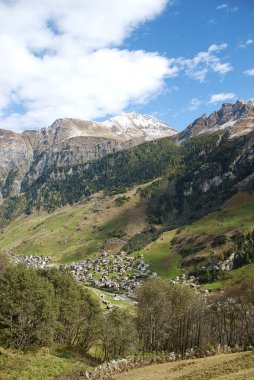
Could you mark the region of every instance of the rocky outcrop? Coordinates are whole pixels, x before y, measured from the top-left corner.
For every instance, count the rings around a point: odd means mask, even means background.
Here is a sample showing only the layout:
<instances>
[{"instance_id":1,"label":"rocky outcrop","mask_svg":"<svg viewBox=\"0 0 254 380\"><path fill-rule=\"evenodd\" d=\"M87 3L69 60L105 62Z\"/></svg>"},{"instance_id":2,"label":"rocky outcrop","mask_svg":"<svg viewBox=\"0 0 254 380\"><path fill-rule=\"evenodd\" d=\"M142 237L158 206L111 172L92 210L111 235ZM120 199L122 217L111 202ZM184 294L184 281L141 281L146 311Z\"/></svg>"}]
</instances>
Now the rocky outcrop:
<instances>
[{"instance_id":1,"label":"rocky outcrop","mask_svg":"<svg viewBox=\"0 0 254 380\"><path fill-rule=\"evenodd\" d=\"M13 195L19 192L22 179L32 163L34 154L33 148L29 140L26 135L16 133L9 131L4 130L0 130L0 193L0 197L3 197L7 191L7 187L11 187L12 191Z\"/></svg>"},{"instance_id":2,"label":"rocky outcrop","mask_svg":"<svg viewBox=\"0 0 254 380\"><path fill-rule=\"evenodd\" d=\"M230 138L234 138L248 133L254 129L254 103L250 101L246 102L242 100L238 100L235 104L231 104L227 103L223 104L220 110L212 113L208 117L205 113L188 126L184 131L179 134L179 141L184 140L190 137L203 134L207 134L214 133L218 131L223 131L227 132Z\"/></svg>"}]
</instances>

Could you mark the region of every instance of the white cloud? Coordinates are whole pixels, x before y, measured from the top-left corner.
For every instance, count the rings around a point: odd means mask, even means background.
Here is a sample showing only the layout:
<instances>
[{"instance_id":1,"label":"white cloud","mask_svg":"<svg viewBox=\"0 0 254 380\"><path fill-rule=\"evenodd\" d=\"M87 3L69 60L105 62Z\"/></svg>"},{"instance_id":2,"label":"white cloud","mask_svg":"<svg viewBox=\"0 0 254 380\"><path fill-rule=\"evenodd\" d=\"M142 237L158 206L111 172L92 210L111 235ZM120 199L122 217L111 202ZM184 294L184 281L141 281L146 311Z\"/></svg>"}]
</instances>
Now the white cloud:
<instances>
[{"instance_id":1,"label":"white cloud","mask_svg":"<svg viewBox=\"0 0 254 380\"><path fill-rule=\"evenodd\" d=\"M192 111L197 109L203 102L197 98L193 98L189 103L189 104L187 108Z\"/></svg>"},{"instance_id":2,"label":"white cloud","mask_svg":"<svg viewBox=\"0 0 254 380\"><path fill-rule=\"evenodd\" d=\"M244 42L240 42L238 45L239 48L246 48L250 45L253 44L254 41L252 39L248 39Z\"/></svg>"},{"instance_id":3,"label":"white cloud","mask_svg":"<svg viewBox=\"0 0 254 380\"><path fill-rule=\"evenodd\" d=\"M236 98L236 95L233 93L217 93L219 94L215 94L211 95L210 99L208 103L215 103L222 102L226 100L231 100Z\"/></svg>"},{"instance_id":4,"label":"white cloud","mask_svg":"<svg viewBox=\"0 0 254 380\"><path fill-rule=\"evenodd\" d=\"M216 7L216 10L224 10L228 12L234 12L238 11L239 8L236 6L231 8L227 5L229 4L224 3Z\"/></svg>"},{"instance_id":5,"label":"white cloud","mask_svg":"<svg viewBox=\"0 0 254 380\"><path fill-rule=\"evenodd\" d=\"M250 76L254 76L254 69L250 69L248 70L247 70L244 72L245 74Z\"/></svg>"},{"instance_id":6,"label":"white cloud","mask_svg":"<svg viewBox=\"0 0 254 380\"><path fill-rule=\"evenodd\" d=\"M0 41L1 49L0 72L0 127L21 129L26 128L36 128L50 123L58 117L96 118L107 114L120 112L132 102L140 103L146 101L149 97L163 88L165 76L174 74L168 66L168 60L156 53L124 50L120 49L121 44L139 24L155 17L165 8L169 0L128 0L128 3L117 0L73 0L45 0L41 3L30 0L18 0L14 2L0 2ZM5 108L12 109L13 103L24 108L24 112L7 112Z\"/></svg>"},{"instance_id":7,"label":"white cloud","mask_svg":"<svg viewBox=\"0 0 254 380\"><path fill-rule=\"evenodd\" d=\"M188 76L201 82L204 82L209 72L219 73L223 75L233 70L233 68L230 63L222 63L218 55L221 51L227 48L227 44L222 44L218 45L213 43L206 52L200 52L195 56L191 59L179 58L171 59L170 63L170 67L175 70L176 74L182 71Z\"/></svg>"},{"instance_id":8,"label":"white cloud","mask_svg":"<svg viewBox=\"0 0 254 380\"><path fill-rule=\"evenodd\" d=\"M216 7L217 10L227 9L228 8L227 4L223 3L225 4L222 4Z\"/></svg>"},{"instance_id":9,"label":"white cloud","mask_svg":"<svg viewBox=\"0 0 254 380\"><path fill-rule=\"evenodd\" d=\"M230 63L223 63L219 55L228 45L211 45L206 52L201 52L189 60L182 57L169 59L157 53L125 50L120 47L122 43L138 25L157 16L171 0L128 0L128 2L117 0L47 0L40 1L28 0L0 1L0 44L1 48L0 71L0 127L21 130L27 128L37 128L52 123L57 117L72 117L86 119L93 119L120 112L134 104L144 103L165 89L165 78L172 78L182 74L203 82L210 71L222 75L232 70Z\"/></svg>"}]
</instances>

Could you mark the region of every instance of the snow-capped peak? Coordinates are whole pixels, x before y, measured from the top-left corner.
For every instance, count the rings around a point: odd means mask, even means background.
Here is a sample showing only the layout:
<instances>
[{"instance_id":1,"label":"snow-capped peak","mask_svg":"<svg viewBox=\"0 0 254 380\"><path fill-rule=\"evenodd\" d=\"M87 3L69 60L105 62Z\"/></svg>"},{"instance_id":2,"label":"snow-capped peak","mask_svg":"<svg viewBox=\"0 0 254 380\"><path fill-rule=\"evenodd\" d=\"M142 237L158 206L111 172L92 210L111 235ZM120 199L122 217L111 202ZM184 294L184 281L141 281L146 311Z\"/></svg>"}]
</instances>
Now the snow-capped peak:
<instances>
[{"instance_id":1,"label":"snow-capped peak","mask_svg":"<svg viewBox=\"0 0 254 380\"><path fill-rule=\"evenodd\" d=\"M177 133L175 130L165 123L159 120L152 116L148 115L143 115L136 112L132 112L128 113L123 112L117 116L111 118L102 123L108 129L119 136L139 137L143 137L145 141L153 140L154 139L173 135Z\"/></svg>"}]
</instances>

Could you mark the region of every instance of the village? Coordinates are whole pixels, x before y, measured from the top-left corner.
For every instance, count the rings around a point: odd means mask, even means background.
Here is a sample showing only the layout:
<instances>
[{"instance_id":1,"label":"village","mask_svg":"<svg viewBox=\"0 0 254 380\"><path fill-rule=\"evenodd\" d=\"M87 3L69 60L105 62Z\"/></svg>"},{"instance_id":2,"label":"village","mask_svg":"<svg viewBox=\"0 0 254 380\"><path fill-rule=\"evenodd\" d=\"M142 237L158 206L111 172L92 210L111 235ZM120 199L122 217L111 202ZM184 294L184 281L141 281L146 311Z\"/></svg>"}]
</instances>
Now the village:
<instances>
[{"instance_id":1,"label":"village","mask_svg":"<svg viewBox=\"0 0 254 380\"><path fill-rule=\"evenodd\" d=\"M104 251L96 258L89 258L81 262L73 263L66 265L62 264L58 267L68 269L77 281L82 282L86 285L92 286L101 289L107 289L112 291L132 293L134 289L140 285L144 279L150 276L155 277L158 275L149 269L149 264L144 261L143 255L139 255L135 257L126 255L123 251L115 255L110 254L109 252ZM16 255L9 251L7 254L15 263L23 263L35 269L44 269L57 266L51 262L50 257L34 256Z\"/></svg>"},{"instance_id":2,"label":"village","mask_svg":"<svg viewBox=\"0 0 254 380\"><path fill-rule=\"evenodd\" d=\"M26 264L26 265L35 269L45 269L49 267L52 267L51 261L49 256L46 257L42 256L35 256L31 255L27 256L22 254L23 255L17 255L11 252L6 252L6 254L13 262L17 264L20 263Z\"/></svg>"},{"instance_id":3,"label":"village","mask_svg":"<svg viewBox=\"0 0 254 380\"><path fill-rule=\"evenodd\" d=\"M144 282L144 280L150 277L157 277L157 273L151 271L149 263L144 261L144 256L141 254L134 256L127 255L124 251L114 255L106 251L101 251L96 258L89 258L81 262L74 262L70 264L63 264L57 265L51 262L50 257L36 256L16 255L10 251L6 253L15 263L23 263L35 269L45 269L54 267L58 267L66 269L71 273L77 281L82 283L87 286L103 290L108 291L118 297L117 295L124 294L128 297L133 297L134 290ZM177 284L187 285L198 288L199 286L195 284L195 277L182 274L181 276L177 276L169 282L173 285L179 285Z\"/></svg>"},{"instance_id":4,"label":"village","mask_svg":"<svg viewBox=\"0 0 254 380\"><path fill-rule=\"evenodd\" d=\"M115 255L113 255L107 252L103 251L98 258L89 258L82 262L76 263L66 266L73 274L76 279L93 286L97 288L106 289L119 292L126 292L130 295L134 289L140 285L144 279L150 276L156 277L158 275L149 269L149 264L144 261L143 255L139 255L135 257L126 255L123 251Z\"/></svg>"}]
</instances>

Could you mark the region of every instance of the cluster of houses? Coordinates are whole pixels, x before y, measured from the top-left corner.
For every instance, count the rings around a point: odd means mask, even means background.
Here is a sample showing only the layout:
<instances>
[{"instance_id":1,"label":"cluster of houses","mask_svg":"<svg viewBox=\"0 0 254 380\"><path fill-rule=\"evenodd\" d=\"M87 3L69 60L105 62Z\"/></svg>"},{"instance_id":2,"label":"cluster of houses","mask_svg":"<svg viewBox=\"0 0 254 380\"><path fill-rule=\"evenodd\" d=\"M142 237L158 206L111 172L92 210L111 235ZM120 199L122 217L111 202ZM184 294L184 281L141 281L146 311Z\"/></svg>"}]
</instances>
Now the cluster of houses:
<instances>
[{"instance_id":1,"label":"cluster of houses","mask_svg":"<svg viewBox=\"0 0 254 380\"><path fill-rule=\"evenodd\" d=\"M183 284L189 285L193 284L196 279L195 276L188 276L185 274L181 274L183 275L177 276L169 282L174 285Z\"/></svg>"},{"instance_id":2,"label":"cluster of houses","mask_svg":"<svg viewBox=\"0 0 254 380\"><path fill-rule=\"evenodd\" d=\"M144 261L143 254L136 257L129 256L124 252L114 255L110 254L107 252L103 252L97 259L89 258L83 262L73 263L67 267L73 274L77 280L102 289L110 289L116 291L126 291L130 293L138 286L140 285L143 279L149 276L155 277L156 273L150 271L148 263Z\"/></svg>"},{"instance_id":3,"label":"cluster of houses","mask_svg":"<svg viewBox=\"0 0 254 380\"><path fill-rule=\"evenodd\" d=\"M49 267L53 265L51 264L50 263L50 257L39 256L35 256L29 255L30 256L20 255L16 255L11 252L7 252L6 255L11 258L14 262L19 263L23 263L29 266L30 267L37 269L44 269Z\"/></svg>"},{"instance_id":4,"label":"cluster of houses","mask_svg":"<svg viewBox=\"0 0 254 380\"><path fill-rule=\"evenodd\" d=\"M144 279L151 276L155 277L158 275L149 269L149 264L144 261L143 254L135 257L129 256L123 251L118 254L114 255L107 252L103 251L98 258L89 258L81 262L73 263L69 265L60 265L60 267L65 268L71 272L76 280L101 289L109 289L113 291L126 291L130 294L135 288L141 284ZM35 269L46 269L55 265L50 262L50 257L36 256L15 255L11 252L6 253L15 263L23 263Z\"/></svg>"},{"instance_id":5,"label":"cluster of houses","mask_svg":"<svg viewBox=\"0 0 254 380\"><path fill-rule=\"evenodd\" d=\"M133 291L142 283L145 278L157 276L156 272L151 272L148 263L144 261L144 255L139 255L135 257L127 255L124 251L114 255L104 251L96 258L89 258L81 262L73 263L69 265L59 265L64 268L65 268L71 272L76 280L90 286L119 293L123 292L129 296L133 296ZM50 261L50 257L36 256L15 255L11 252L7 252L7 254L11 259L17 263L23 263L35 269L45 269L54 266ZM184 284L197 287L195 277L184 274L176 277L170 281L173 285Z\"/></svg>"}]
</instances>

